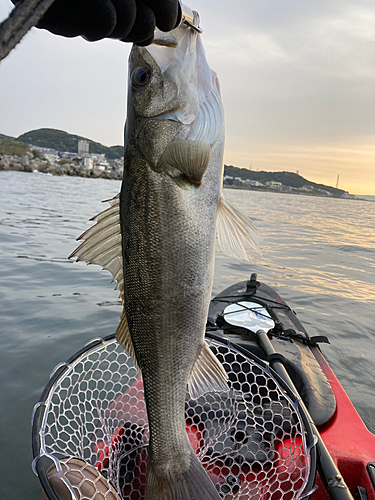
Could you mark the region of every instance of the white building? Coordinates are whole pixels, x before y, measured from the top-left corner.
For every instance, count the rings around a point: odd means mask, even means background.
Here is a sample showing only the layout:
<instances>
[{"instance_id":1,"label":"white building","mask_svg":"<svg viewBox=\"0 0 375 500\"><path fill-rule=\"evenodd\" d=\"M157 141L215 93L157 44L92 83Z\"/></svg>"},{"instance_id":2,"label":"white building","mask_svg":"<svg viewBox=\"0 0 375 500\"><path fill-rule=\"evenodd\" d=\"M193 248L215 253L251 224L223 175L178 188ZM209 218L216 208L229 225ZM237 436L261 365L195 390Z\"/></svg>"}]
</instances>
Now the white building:
<instances>
[{"instance_id":1,"label":"white building","mask_svg":"<svg viewBox=\"0 0 375 500\"><path fill-rule=\"evenodd\" d=\"M255 180L246 179L245 182L245 184L252 185L250 186L257 187L261 187L265 185L260 182Z\"/></svg>"},{"instance_id":2,"label":"white building","mask_svg":"<svg viewBox=\"0 0 375 500\"><path fill-rule=\"evenodd\" d=\"M78 142L78 155L81 156L89 153L89 142L85 140L81 140L79 141Z\"/></svg>"},{"instance_id":3,"label":"white building","mask_svg":"<svg viewBox=\"0 0 375 500\"><path fill-rule=\"evenodd\" d=\"M49 151L44 151L43 156L46 159L51 163L54 163L58 161L59 160L59 156L57 152L54 150L47 150Z\"/></svg>"},{"instance_id":4,"label":"white building","mask_svg":"<svg viewBox=\"0 0 375 500\"><path fill-rule=\"evenodd\" d=\"M77 158L78 154L77 153L67 152L60 152L59 154L62 159L66 159L70 160L76 158Z\"/></svg>"},{"instance_id":5,"label":"white building","mask_svg":"<svg viewBox=\"0 0 375 500\"><path fill-rule=\"evenodd\" d=\"M84 157L83 162L84 160L84 165L86 169L92 169L93 167L93 160L89 157Z\"/></svg>"},{"instance_id":6,"label":"white building","mask_svg":"<svg viewBox=\"0 0 375 500\"><path fill-rule=\"evenodd\" d=\"M109 164L106 162L100 162L95 165L95 169L98 170L102 171L107 170L109 170Z\"/></svg>"}]
</instances>

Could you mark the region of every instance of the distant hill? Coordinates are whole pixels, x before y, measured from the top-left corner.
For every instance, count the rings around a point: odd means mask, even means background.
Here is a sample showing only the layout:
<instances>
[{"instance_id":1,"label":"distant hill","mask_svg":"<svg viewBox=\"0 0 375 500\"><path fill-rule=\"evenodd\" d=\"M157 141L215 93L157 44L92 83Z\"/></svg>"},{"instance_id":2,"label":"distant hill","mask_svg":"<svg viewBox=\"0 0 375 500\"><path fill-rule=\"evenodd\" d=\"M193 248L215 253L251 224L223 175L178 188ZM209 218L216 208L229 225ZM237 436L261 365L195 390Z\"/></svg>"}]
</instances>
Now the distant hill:
<instances>
[{"instance_id":1,"label":"distant hill","mask_svg":"<svg viewBox=\"0 0 375 500\"><path fill-rule=\"evenodd\" d=\"M20 135L16 140L19 141L36 146L48 148L52 148L58 151L65 152L77 152L78 144L78 140L85 140L90 143L89 150L90 153L105 154L108 159L117 159L123 157L123 146L118 145L110 147L108 147L84 137L72 134L59 130L47 128L41 128L43 129L33 130Z\"/></svg>"},{"instance_id":2,"label":"distant hill","mask_svg":"<svg viewBox=\"0 0 375 500\"><path fill-rule=\"evenodd\" d=\"M0 134L0 141L14 141L15 139L15 138L4 134Z\"/></svg>"},{"instance_id":3,"label":"distant hill","mask_svg":"<svg viewBox=\"0 0 375 500\"><path fill-rule=\"evenodd\" d=\"M229 165L225 165L224 170L225 175L236 177L240 177L244 180L248 179L257 181L265 184L268 181L280 182L286 186L290 186L294 188L300 188L304 186L311 186L317 189L322 189L331 192L333 196L341 197L346 191L329 186L312 182L295 173L285 171L281 172L254 171L243 168L240 168Z\"/></svg>"}]
</instances>

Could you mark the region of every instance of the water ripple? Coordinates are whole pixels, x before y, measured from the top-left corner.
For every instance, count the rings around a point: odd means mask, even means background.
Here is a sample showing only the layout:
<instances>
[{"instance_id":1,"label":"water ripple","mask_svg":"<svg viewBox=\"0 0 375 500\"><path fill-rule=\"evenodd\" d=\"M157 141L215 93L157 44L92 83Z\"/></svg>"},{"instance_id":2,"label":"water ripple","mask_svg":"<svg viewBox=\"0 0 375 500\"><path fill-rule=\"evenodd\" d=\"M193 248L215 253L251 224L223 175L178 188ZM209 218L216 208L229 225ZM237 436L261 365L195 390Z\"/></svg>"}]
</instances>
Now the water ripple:
<instances>
[{"instance_id":1,"label":"water ripple","mask_svg":"<svg viewBox=\"0 0 375 500\"><path fill-rule=\"evenodd\" d=\"M33 404L39 396L53 367L68 358L92 338L115 332L119 320L121 305L108 272L102 272L99 267L70 262L66 259L76 246L76 237L90 225L87 219L104 209L101 201L119 193L120 182L107 180L44 176L19 172L0 172L1 199L0 228L0 265L1 327L0 378L3 383L1 414L3 429L7 429L4 445L9 463L17 463L17 468L7 468L10 483L8 500L14 500L26 496L31 500L40 499L40 488L30 470L31 452L23 437L30 435L29 418ZM234 190L226 190L225 195L248 215L263 234L262 258L254 254L251 264L238 262L217 253L213 294L236 282L248 278L252 272L257 272L260 280L276 287L281 295L298 314L301 321L311 335L328 335L332 344L324 347L324 353L370 430L375 431L375 396L373 388L375 377L375 274L375 203Z\"/></svg>"}]
</instances>

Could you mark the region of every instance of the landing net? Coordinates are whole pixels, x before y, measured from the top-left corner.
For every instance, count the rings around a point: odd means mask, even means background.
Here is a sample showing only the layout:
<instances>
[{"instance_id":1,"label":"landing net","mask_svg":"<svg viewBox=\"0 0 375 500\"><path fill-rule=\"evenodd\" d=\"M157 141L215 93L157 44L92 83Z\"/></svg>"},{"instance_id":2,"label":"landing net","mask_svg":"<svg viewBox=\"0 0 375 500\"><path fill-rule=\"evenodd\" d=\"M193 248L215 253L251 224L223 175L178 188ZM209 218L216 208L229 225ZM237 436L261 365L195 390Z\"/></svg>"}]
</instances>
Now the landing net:
<instances>
[{"instance_id":1,"label":"landing net","mask_svg":"<svg viewBox=\"0 0 375 500\"><path fill-rule=\"evenodd\" d=\"M34 410L33 431L34 472L38 474L48 498L55 500L54 488L59 498L63 496L58 489L58 481L62 481L65 498L119 500L143 500L145 489L149 430L142 383L130 357L112 337L92 343L67 363L57 368ZM224 393L208 393L194 401L187 393L186 404L186 430L193 448L222 498L226 500L287 500L298 499L304 495L310 472L310 443L306 443L306 434L298 403L272 372L267 364L253 358L237 348L212 338L206 338L208 344L225 368L229 376L228 391Z\"/></svg>"}]
</instances>

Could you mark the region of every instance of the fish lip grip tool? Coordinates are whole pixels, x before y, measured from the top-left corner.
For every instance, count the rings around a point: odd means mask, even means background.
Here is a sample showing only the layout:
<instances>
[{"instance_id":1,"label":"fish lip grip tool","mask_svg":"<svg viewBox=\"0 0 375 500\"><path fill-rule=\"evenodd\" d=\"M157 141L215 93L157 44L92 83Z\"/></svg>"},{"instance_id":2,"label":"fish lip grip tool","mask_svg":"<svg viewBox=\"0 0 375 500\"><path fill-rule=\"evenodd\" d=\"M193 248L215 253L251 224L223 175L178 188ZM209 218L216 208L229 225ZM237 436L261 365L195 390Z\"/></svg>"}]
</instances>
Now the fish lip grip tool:
<instances>
[{"instance_id":1,"label":"fish lip grip tool","mask_svg":"<svg viewBox=\"0 0 375 500\"><path fill-rule=\"evenodd\" d=\"M184 24L190 27L199 33L203 33L203 30L200 28L199 23L200 20L199 15L196 11L194 11L184 4L179 0L179 7L180 11L179 16L180 21L178 25L183 24Z\"/></svg>"}]
</instances>

